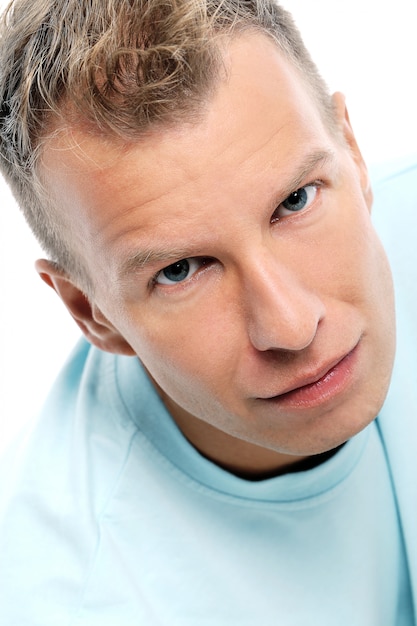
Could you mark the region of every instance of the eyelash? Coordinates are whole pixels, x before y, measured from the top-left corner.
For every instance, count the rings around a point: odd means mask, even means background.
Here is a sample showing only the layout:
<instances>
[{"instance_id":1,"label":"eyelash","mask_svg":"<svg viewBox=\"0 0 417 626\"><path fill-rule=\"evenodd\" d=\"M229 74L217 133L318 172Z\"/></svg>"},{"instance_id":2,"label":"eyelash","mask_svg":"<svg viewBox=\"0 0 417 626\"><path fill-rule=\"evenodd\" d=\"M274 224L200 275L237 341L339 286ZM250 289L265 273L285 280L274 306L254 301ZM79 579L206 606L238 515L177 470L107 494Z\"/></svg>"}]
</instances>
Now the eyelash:
<instances>
[{"instance_id":1,"label":"eyelash","mask_svg":"<svg viewBox=\"0 0 417 626\"><path fill-rule=\"evenodd\" d=\"M294 195L304 189L313 188L315 189L315 197L310 201L310 205L307 209L303 207L300 211L294 210L293 215L295 215L299 212L300 214L304 214L316 201L318 192L322 189L324 185L324 180L317 179L309 183L302 185L292 192L281 202L277 206L273 212L270 220L271 224L276 223L286 218L291 217L291 209L284 209L290 212L289 214L284 216L278 216L274 217L282 205Z\"/></svg>"},{"instance_id":2,"label":"eyelash","mask_svg":"<svg viewBox=\"0 0 417 626\"><path fill-rule=\"evenodd\" d=\"M199 257L190 257L183 259L181 259L163 268L154 274L149 283L151 289L161 285L157 281L158 277L167 269L171 267L179 264L184 261L196 261L199 263L200 267L193 273L191 277L177 283L173 282L173 283L169 285L165 284L161 284L165 287L174 286L177 288L184 286L189 283L193 276L198 273L203 269L210 266L216 260L210 257L201 256Z\"/></svg>"}]
</instances>

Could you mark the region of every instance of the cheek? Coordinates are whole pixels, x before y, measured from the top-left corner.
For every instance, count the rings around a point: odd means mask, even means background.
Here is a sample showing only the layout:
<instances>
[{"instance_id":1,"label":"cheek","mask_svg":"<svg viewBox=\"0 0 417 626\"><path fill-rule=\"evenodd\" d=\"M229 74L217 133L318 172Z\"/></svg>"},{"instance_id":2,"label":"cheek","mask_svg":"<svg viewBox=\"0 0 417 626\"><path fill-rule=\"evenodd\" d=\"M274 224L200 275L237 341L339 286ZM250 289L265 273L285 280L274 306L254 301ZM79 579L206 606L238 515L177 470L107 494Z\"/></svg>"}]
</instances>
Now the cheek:
<instances>
[{"instance_id":1,"label":"cheek","mask_svg":"<svg viewBox=\"0 0 417 626\"><path fill-rule=\"evenodd\" d=\"M143 364L157 383L168 393L178 394L178 390L187 388L187 394L198 386L200 391L226 389L236 371L241 341L236 316L232 315L230 310L225 310L224 304L213 299L189 313L153 316L147 320L136 323L132 321L127 330L132 345Z\"/></svg>"},{"instance_id":2,"label":"cheek","mask_svg":"<svg viewBox=\"0 0 417 626\"><path fill-rule=\"evenodd\" d=\"M310 261L310 272L316 275L315 279L317 288L322 295L353 304L367 303L367 306L372 304L373 299L379 300L382 295L390 292L390 274L384 252L371 222L369 211L362 196L342 196L337 199L337 210L333 210L324 222L316 240Z\"/></svg>"},{"instance_id":3,"label":"cheek","mask_svg":"<svg viewBox=\"0 0 417 626\"><path fill-rule=\"evenodd\" d=\"M333 239L333 252L332 271L327 274L328 283L334 287L332 297L347 304L362 321L362 328L368 339L375 362L380 364L381 369L387 370L391 367L395 346L395 327L394 292L391 272L385 252L372 224L368 210L364 208L360 210L348 212L343 222L343 227Z\"/></svg>"},{"instance_id":4,"label":"cheek","mask_svg":"<svg viewBox=\"0 0 417 626\"><path fill-rule=\"evenodd\" d=\"M393 289L391 273L386 255L381 243L369 220L364 223L353 244L350 262L347 261L347 271L350 276L350 280L359 302L363 302L368 309L368 313L373 316L375 320L391 317L393 309Z\"/></svg>"}]
</instances>

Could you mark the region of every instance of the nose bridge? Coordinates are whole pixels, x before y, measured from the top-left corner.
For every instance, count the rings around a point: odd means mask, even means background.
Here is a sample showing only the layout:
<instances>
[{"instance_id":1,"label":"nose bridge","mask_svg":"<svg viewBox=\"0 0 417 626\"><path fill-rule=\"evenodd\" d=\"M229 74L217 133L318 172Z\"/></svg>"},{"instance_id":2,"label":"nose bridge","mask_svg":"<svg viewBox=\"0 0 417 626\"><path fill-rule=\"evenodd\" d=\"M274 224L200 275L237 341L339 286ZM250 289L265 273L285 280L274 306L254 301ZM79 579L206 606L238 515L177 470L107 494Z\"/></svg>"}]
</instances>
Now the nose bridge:
<instances>
[{"instance_id":1,"label":"nose bridge","mask_svg":"<svg viewBox=\"0 0 417 626\"><path fill-rule=\"evenodd\" d=\"M274 253L264 248L261 253L257 252L256 258L246 258L247 263L243 275L243 296L246 314L248 334L252 345L260 351L275 350L299 351L307 347L313 340L316 334L319 322L324 316L324 306L318 294L313 291L313 286L304 284L296 267L291 267L284 260L280 260Z\"/></svg>"}]
</instances>

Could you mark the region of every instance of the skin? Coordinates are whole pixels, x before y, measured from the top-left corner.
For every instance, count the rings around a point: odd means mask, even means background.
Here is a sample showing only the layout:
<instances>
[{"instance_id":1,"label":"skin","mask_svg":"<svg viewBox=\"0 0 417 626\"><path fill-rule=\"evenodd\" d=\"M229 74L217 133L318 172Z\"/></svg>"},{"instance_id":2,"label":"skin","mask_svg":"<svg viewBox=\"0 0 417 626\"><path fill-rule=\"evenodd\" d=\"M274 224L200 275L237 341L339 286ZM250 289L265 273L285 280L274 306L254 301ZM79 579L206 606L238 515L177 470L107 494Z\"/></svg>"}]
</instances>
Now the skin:
<instances>
[{"instance_id":1,"label":"skin","mask_svg":"<svg viewBox=\"0 0 417 626\"><path fill-rule=\"evenodd\" d=\"M181 431L202 454L234 473L252 479L297 469L301 461L337 448L374 419L384 401L391 373L395 345L393 292L388 262L370 221L371 195L366 169L352 132L342 95L334 94L339 135L329 131L299 75L269 40L258 34L245 35L231 42L225 54L227 71L200 122L159 131L127 147L89 134L80 127L65 128L48 143L41 168L45 184L58 209L70 215L73 246L83 257L94 283L94 296L88 300L76 283L44 259L36 264L40 274L59 294L89 340L103 350L139 356ZM185 280L169 284L174 271L163 268L189 257L191 272ZM302 211L287 211L286 198L301 187L308 196ZM305 386L332 370L330 375L310 392Z\"/></svg>"}]
</instances>

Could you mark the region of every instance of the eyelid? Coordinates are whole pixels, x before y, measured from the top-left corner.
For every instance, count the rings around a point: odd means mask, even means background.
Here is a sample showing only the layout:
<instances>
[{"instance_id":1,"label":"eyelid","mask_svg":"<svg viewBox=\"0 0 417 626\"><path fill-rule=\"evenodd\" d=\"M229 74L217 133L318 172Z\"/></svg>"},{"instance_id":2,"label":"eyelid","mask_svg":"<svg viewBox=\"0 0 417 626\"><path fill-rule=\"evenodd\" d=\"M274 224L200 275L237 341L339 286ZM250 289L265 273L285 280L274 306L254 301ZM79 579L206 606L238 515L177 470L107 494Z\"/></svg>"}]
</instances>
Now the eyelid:
<instances>
[{"instance_id":1,"label":"eyelid","mask_svg":"<svg viewBox=\"0 0 417 626\"><path fill-rule=\"evenodd\" d=\"M316 179L312 181L299 186L288 194L285 198L278 203L275 208L270 219L271 223L276 223L284 219L294 217L298 214L302 214L308 211L312 205L316 202L318 193L325 185L324 181L320 179ZM280 209L285 201L289 199L292 194L296 193L302 189L305 189L309 187L314 187L316 190L316 194L314 198L309 205L309 206L298 211L294 211L291 215L291 210L283 208L289 211L288 215L274 217L275 215Z\"/></svg>"},{"instance_id":2,"label":"eyelid","mask_svg":"<svg viewBox=\"0 0 417 626\"><path fill-rule=\"evenodd\" d=\"M158 287L166 288L175 287L179 288L189 283L195 275L200 273L202 269L211 264L214 260L213 258L204 256L195 256L193 257L187 257L179 259L165 266L156 272L151 278L149 282L149 288L152 289ZM160 274L170 267L182 262L182 261L197 262L199 266L194 270L190 276L178 282L174 281L171 283L158 283L157 280Z\"/></svg>"},{"instance_id":3,"label":"eyelid","mask_svg":"<svg viewBox=\"0 0 417 626\"><path fill-rule=\"evenodd\" d=\"M280 204L281 204L287 200L292 194L297 192L302 189L304 189L308 187L315 187L318 189L323 187L325 183L322 179L315 179L311 181L304 184L299 185L296 189L294 189L282 200Z\"/></svg>"}]
</instances>

